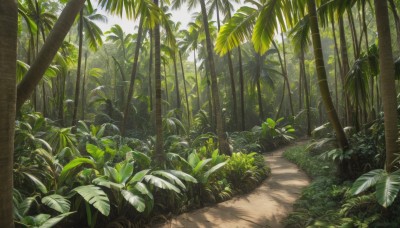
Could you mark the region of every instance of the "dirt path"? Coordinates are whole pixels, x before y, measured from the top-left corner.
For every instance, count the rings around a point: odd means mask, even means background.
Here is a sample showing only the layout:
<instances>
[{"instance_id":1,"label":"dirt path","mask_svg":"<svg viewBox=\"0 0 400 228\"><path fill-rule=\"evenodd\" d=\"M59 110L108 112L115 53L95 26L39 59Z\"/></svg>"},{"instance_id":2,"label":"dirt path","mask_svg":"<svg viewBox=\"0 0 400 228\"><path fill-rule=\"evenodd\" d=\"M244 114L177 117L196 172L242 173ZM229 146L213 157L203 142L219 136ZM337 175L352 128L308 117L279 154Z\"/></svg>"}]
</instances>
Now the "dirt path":
<instances>
[{"instance_id":1,"label":"dirt path","mask_svg":"<svg viewBox=\"0 0 400 228\"><path fill-rule=\"evenodd\" d=\"M297 166L283 158L281 153L290 147L286 147L263 156L272 170L271 176L266 180L256 189L250 193L242 196L239 196L211 207L208 207L180 215L177 217L158 227L166 228L171 227L175 228L182 227L186 228L217 227L231 228L238 227L270 227L274 228L283 227L280 223L288 214L292 210L292 206L294 202L299 196L301 189L309 184L309 178Z\"/></svg>"}]
</instances>

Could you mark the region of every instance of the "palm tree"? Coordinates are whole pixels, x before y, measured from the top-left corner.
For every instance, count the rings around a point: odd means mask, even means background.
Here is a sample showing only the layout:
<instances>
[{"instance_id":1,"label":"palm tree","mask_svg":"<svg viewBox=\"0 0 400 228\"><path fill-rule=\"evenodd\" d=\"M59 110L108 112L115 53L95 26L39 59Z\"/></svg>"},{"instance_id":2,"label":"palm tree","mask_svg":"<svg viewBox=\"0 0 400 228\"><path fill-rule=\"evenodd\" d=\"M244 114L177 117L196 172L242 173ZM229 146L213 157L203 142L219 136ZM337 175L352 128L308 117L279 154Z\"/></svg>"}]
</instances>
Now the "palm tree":
<instances>
[{"instance_id":1,"label":"palm tree","mask_svg":"<svg viewBox=\"0 0 400 228\"><path fill-rule=\"evenodd\" d=\"M327 79L322 50L321 39L319 31L317 14L316 9L315 0L307 0L307 6L309 15L310 23L310 28L312 36L312 40L314 52L315 63L317 71L318 80L318 84L320 89L321 96L328 115L328 117L335 131L336 135L340 148L344 149L344 150L348 148L348 142L346 136L342 127L335 108L331 97L328 84Z\"/></svg>"},{"instance_id":2,"label":"palm tree","mask_svg":"<svg viewBox=\"0 0 400 228\"><path fill-rule=\"evenodd\" d=\"M17 110L19 110L24 103L30 96L35 88L38 84L42 78L46 70L51 63L58 50L62 43L65 37L69 31L76 17L84 5L85 0L70 0L67 4L60 15L54 27L50 33L32 65L31 66L21 82L19 84L17 88Z\"/></svg>"},{"instance_id":3,"label":"palm tree","mask_svg":"<svg viewBox=\"0 0 400 228\"><path fill-rule=\"evenodd\" d=\"M16 106L16 71L17 49L18 14L18 12L16 1L12 0L1 1L0 8L0 79L3 83L0 83L0 153L0 180L2 184L0 186L0 227L14 227L13 214L13 166L14 140L14 133Z\"/></svg>"},{"instance_id":4,"label":"palm tree","mask_svg":"<svg viewBox=\"0 0 400 228\"><path fill-rule=\"evenodd\" d=\"M211 81L212 94L216 120L216 129L218 138L219 148L220 152L224 154L230 154L230 150L224 130L224 126L222 114L222 110L220 105L219 92L215 64L214 59L213 46L210 33L208 18L207 12L206 5L204 0L200 0L195 2L192 1L190 5L193 6L197 3L200 3L203 23L204 28L207 53L207 59L209 66ZM179 8L183 2L181 0L174 0L174 8Z\"/></svg>"},{"instance_id":5,"label":"palm tree","mask_svg":"<svg viewBox=\"0 0 400 228\"><path fill-rule=\"evenodd\" d=\"M386 151L386 170L389 172L393 171L393 164L395 157L395 155L398 151L398 146L396 142L398 138L397 120L397 106L394 69L390 30L387 1L374 0L379 43L379 57L381 80L380 78L381 85L384 116L385 137Z\"/></svg>"}]
</instances>

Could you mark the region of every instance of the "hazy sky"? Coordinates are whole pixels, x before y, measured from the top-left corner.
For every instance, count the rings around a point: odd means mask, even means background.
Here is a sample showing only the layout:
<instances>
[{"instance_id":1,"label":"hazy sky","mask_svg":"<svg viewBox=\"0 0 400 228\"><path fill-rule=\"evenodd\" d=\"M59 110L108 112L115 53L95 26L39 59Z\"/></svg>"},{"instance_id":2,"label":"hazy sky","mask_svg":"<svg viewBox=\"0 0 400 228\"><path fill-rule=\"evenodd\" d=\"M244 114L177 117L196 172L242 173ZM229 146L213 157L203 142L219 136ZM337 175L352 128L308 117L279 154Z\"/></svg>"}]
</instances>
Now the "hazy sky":
<instances>
[{"instance_id":1,"label":"hazy sky","mask_svg":"<svg viewBox=\"0 0 400 228\"><path fill-rule=\"evenodd\" d=\"M125 18L121 18L116 16L112 16L102 10L99 9L100 13L106 15L108 19L108 23L99 23L99 24L103 31L104 32L108 30L115 24L119 24L123 29L126 33L132 33L136 32L135 27L136 23L132 21L130 21ZM187 10L187 8L186 4L183 4L181 8L181 9L172 11L172 20L176 22L178 22L178 21L182 23L181 27L186 29L187 24L192 21L192 16L194 12L200 12L200 6L197 7L197 9L190 11ZM239 8L239 4L233 3L235 7L235 9Z\"/></svg>"}]
</instances>

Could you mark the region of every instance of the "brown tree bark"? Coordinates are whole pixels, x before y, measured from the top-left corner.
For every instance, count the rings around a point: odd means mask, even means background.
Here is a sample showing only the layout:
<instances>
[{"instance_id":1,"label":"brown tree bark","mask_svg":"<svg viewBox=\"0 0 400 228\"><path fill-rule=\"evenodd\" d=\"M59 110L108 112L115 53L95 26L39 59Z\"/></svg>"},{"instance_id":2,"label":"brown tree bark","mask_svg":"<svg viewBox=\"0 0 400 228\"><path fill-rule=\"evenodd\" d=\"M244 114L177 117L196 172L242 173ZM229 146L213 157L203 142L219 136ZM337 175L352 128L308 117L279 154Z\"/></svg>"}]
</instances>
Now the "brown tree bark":
<instances>
[{"instance_id":1,"label":"brown tree bark","mask_svg":"<svg viewBox=\"0 0 400 228\"><path fill-rule=\"evenodd\" d=\"M2 0L0 6L0 93L0 184L0 226L5 228L14 227L13 214L13 164L14 142L15 115L16 111L16 71L17 49L18 11L16 1L12 0Z\"/></svg>"}]
</instances>

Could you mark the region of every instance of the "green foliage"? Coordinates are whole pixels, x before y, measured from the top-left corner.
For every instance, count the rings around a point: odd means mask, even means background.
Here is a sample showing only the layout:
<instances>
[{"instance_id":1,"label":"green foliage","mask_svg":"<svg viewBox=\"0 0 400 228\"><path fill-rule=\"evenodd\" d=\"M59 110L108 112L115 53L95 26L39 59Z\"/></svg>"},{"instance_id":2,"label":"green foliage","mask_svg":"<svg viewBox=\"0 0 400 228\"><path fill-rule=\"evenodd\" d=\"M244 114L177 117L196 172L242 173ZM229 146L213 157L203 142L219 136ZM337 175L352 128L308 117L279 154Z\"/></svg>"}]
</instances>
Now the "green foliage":
<instances>
[{"instance_id":1,"label":"green foliage","mask_svg":"<svg viewBox=\"0 0 400 228\"><path fill-rule=\"evenodd\" d=\"M293 132L294 134L295 130L292 125L284 121L284 118L280 118L276 121L270 118L266 118L268 119L260 125L262 126L257 126L252 129L253 133L258 135L260 143L263 147L263 148L267 150L271 150L286 144L294 139Z\"/></svg>"}]
</instances>

